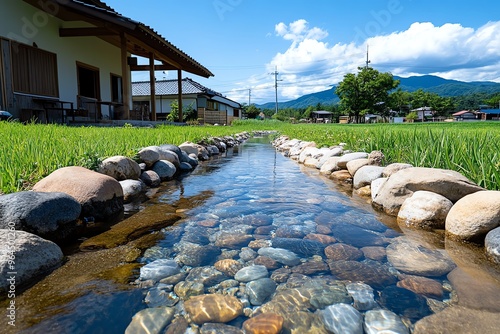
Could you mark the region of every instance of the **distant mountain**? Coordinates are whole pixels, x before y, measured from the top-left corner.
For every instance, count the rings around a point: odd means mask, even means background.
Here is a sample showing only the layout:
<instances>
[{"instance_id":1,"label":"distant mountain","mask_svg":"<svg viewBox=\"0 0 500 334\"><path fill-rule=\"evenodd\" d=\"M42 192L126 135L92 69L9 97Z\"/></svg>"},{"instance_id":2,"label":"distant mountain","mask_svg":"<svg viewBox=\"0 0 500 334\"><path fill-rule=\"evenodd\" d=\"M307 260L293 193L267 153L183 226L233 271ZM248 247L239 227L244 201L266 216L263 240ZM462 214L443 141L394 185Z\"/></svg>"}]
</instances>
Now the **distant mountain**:
<instances>
[{"instance_id":1,"label":"distant mountain","mask_svg":"<svg viewBox=\"0 0 500 334\"><path fill-rule=\"evenodd\" d=\"M279 108L295 108L297 109L304 108L304 109L310 106L315 106L319 103L326 105L330 105L338 103L340 101L339 97L335 93L335 86L327 90L305 95L294 100L285 102L279 102ZM257 105L258 108L265 109L275 109L275 102L270 102L261 105Z\"/></svg>"},{"instance_id":2,"label":"distant mountain","mask_svg":"<svg viewBox=\"0 0 500 334\"><path fill-rule=\"evenodd\" d=\"M422 76L414 76L405 78L394 76L394 79L400 80L399 88L405 91L413 92L419 89L447 97L467 95L477 93L481 93L492 94L500 92L500 83L484 81L476 82L465 82L445 79L437 76L427 75ZM309 106L314 106L320 103L324 105L329 105L339 103L339 97L334 93L336 86L327 90L305 95L294 100L283 102L279 102L279 108L306 108ZM275 109L275 102L270 102L261 105L257 105L258 108L265 109Z\"/></svg>"},{"instance_id":3,"label":"distant mountain","mask_svg":"<svg viewBox=\"0 0 500 334\"><path fill-rule=\"evenodd\" d=\"M423 76L416 76L405 78L394 76L395 79L400 80L400 84L399 87L403 90L411 92L421 89L443 96L448 97L466 95L477 93L482 93L491 94L500 92L500 83L484 81L474 82L463 82L461 81L444 79L440 77L429 75Z\"/></svg>"}]
</instances>

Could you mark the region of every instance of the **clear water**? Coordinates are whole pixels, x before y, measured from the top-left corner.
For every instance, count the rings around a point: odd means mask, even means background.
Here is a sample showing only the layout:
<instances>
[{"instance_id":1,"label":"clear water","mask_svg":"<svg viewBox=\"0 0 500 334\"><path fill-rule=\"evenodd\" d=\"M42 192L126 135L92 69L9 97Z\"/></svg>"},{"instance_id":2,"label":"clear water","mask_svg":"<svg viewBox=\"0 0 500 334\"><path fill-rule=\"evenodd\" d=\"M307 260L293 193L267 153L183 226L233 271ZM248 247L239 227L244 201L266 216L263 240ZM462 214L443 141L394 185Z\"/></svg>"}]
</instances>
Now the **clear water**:
<instances>
[{"instance_id":1,"label":"clear water","mask_svg":"<svg viewBox=\"0 0 500 334\"><path fill-rule=\"evenodd\" d=\"M255 263L256 255L247 247L250 242L269 240L273 246L292 250L301 257L301 263L322 262L326 270L310 270L306 268L289 273L288 280L279 281L278 290L302 286L309 280L366 282L374 288L374 296L378 307L389 309L399 315L409 327L421 318L455 304L476 309L500 312L498 301L500 289L498 272L483 258L481 251L448 242L439 234L400 230L393 218L374 211L366 199L353 195L349 187L343 187L320 175L317 170L304 167L275 151L267 138L257 138L231 150L224 155L203 163L191 174L180 181L174 181L162 186L151 202L142 205L155 205L159 203L175 204L187 217L172 227L165 228L165 238L145 253L140 261L148 263L160 258L183 258L191 265L185 266L184 271L194 270L193 265L209 267L222 258L232 258L245 265ZM58 311L27 330L26 333L123 333L134 313L147 307L145 296L150 287L136 288L129 290L117 289L112 283L94 283L88 293L69 302L53 305ZM396 268L388 261L385 248L401 236L419 244L413 249L422 253L438 251L456 262L452 267L453 272L423 274L433 280L439 294L431 297L418 294L407 295L395 288L398 281L407 278L407 274ZM179 245L186 242L210 247L212 254L201 258L183 251ZM221 234L228 231L236 235L250 235L250 238L216 247ZM245 218L256 215L269 218L273 224L259 227L248 225ZM329 243L345 245L328 259L324 250ZM221 290L216 281L212 286L205 286L205 293ZM230 323L238 328L247 317L242 316ZM268 276L285 266L275 263ZM355 262L360 263L361 272L345 273L356 268ZM312 241L313 243L300 244L299 239ZM248 309L258 307L247 303ZM318 248L320 238L324 245ZM180 204L186 199L190 200L184 205ZM311 314L317 310L309 309Z\"/></svg>"}]
</instances>

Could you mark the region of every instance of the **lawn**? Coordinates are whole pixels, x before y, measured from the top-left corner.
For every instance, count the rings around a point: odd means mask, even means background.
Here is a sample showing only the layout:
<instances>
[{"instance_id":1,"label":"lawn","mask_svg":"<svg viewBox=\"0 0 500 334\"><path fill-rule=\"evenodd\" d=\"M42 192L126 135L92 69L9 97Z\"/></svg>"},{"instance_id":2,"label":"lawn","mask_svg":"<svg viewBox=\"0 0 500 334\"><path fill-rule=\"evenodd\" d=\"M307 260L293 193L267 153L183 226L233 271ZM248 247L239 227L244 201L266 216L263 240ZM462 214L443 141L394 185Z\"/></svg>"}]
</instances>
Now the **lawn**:
<instances>
[{"instance_id":1,"label":"lawn","mask_svg":"<svg viewBox=\"0 0 500 334\"><path fill-rule=\"evenodd\" d=\"M151 145L172 144L178 145L186 141L196 142L206 137L230 135L245 131L262 130L275 130L292 138L316 142L320 146L329 146L344 142L351 151L365 151L380 150L386 155L386 164L393 162L406 162L416 166L452 169L458 171L476 183L488 189L495 190L500 189L500 159L499 155L500 123L490 122L459 123L389 124L348 125L344 124L291 124L274 121L240 121L231 126L162 126L155 128L121 127L111 128L89 127L70 127L58 125L23 124L7 122L0 122L0 133L2 137L2 144L0 148L0 192L7 193L29 189L36 182L60 167L75 165L95 169L103 158L115 155L134 157L140 148Z\"/></svg>"}]
</instances>

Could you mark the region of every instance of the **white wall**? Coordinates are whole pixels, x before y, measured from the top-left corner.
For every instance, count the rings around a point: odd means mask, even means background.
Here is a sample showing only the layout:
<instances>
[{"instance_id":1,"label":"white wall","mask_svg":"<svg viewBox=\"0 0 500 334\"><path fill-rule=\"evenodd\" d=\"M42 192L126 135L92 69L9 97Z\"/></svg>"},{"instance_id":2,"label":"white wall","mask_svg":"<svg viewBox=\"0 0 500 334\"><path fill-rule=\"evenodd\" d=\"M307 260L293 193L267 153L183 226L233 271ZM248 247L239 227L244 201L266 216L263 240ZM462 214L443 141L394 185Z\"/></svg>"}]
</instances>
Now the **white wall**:
<instances>
[{"instance_id":1,"label":"white wall","mask_svg":"<svg viewBox=\"0 0 500 334\"><path fill-rule=\"evenodd\" d=\"M57 54L60 100L76 102L76 97L78 93L76 61L99 68L100 72L100 79L101 99L107 101L111 101L111 90L110 73L121 75L120 49L97 38L89 37L59 37L59 27L77 27L88 26L88 24L81 22L66 23L19 0L2 0L2 8L0 12L0 36L30 45L34 43L41 49ZM51 7L50 11L56 11L58 7Z\"/></svg>"}]
</instances>

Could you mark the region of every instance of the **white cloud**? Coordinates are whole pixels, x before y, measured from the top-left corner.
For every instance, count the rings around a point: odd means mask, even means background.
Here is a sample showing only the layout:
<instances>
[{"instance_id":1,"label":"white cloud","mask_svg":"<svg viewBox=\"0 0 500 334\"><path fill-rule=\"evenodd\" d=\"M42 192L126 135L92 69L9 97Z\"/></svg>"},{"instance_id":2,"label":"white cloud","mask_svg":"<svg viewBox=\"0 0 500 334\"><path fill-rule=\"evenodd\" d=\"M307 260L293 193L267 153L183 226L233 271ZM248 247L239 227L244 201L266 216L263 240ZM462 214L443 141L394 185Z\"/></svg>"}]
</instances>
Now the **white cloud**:
<instances>
[{"instance_id":1,"label":"white cloud","mask_svg":"<svg viewBox=\"0 0 500 334\"><path fill-rule=\"evenodd\" d=\"M277 53L266 65L266 74L259 77L259 81L245 82L246 87L266 87L267 91L262 89L262 102L274 100L274 90L268 88L273 82L270 73L277 69L280 73L279 92L281 101L290 100L309 93L328 89L329 85L339 83L345 74L357 72L357 67L365 65L367 43L369 47L370 66L380 71L389 72L395 75L404 76L431 74L438 75L445 78L466 81L500 81L500 21L488 23L477 29L450 23L438 27L429 22L415 22L405 30L368 38L362 45L339 43L332 45L324 41L329 32L317 27L310 27L306 20L301 19L287 25L282 22L275 26L276 35L291 43L287 50Z\"/></svg>"}]
</instances>

